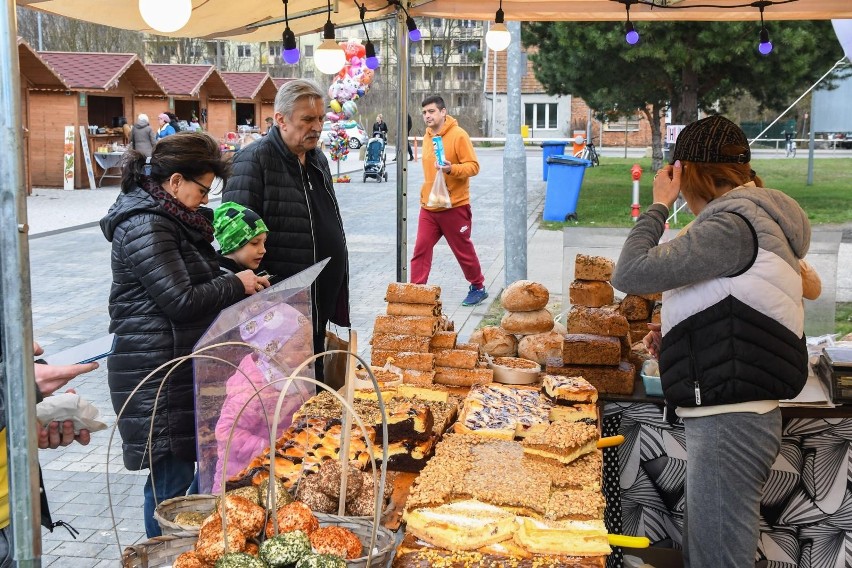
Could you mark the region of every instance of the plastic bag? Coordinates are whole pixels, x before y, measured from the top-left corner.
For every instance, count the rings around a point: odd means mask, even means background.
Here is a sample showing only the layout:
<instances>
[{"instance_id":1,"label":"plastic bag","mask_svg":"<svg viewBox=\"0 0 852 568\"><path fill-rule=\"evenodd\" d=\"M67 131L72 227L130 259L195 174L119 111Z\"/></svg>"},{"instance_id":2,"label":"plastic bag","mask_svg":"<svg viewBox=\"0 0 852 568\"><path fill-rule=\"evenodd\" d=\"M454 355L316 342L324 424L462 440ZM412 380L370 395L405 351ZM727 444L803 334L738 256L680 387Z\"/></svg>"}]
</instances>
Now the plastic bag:
<instances>
[{"instance_id":1,"label":"plastic bag","mask_svg":"<svg viewBox=\"0 0 852 568\"><path fill-rule=\"evenodd\" d=\"M451 208L452 205L443 172L439 171L436 175L432 188L430 192L426 206L430 208Z\"/></svg>"},{"instance_id":2,"label":"plastic bag","mask_svg":"<svg viewBox=\"0 0 852 568\"><path fill-rule=\"evenodd\" d=\"M343 353L331 353L323 356L323 365L325 381L331 388L338 390L345 384L346 376L346 367L348 354ZM326 333L325 350L349 350L349 342L341 338L334 332L327 330ZM357 361L353 359L352 361L353 365Z\"/></svg>"}]
</instances>

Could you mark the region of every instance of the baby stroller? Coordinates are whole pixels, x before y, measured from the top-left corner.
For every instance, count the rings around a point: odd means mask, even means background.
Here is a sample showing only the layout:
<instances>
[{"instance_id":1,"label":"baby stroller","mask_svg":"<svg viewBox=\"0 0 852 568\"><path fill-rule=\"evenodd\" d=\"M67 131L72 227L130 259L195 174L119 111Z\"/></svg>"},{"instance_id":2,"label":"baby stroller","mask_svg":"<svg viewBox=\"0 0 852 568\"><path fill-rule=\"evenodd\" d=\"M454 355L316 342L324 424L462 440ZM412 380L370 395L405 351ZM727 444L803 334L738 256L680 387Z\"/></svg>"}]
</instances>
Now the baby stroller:
<instances>
[{"instance_id":1,"label":"baby stroller","mask_svg":"<svg viewBox=\"0 0 852 568\"><path fill-rule=\"evenodd\" d=\"M369 178L375 178L378 182L387 181L388 177L386 170L385 140L381 132L376 132L373 137L367 142L366 149L366 159L364 165L363 181L365 182Z\"/></svg>"}]
</instances>

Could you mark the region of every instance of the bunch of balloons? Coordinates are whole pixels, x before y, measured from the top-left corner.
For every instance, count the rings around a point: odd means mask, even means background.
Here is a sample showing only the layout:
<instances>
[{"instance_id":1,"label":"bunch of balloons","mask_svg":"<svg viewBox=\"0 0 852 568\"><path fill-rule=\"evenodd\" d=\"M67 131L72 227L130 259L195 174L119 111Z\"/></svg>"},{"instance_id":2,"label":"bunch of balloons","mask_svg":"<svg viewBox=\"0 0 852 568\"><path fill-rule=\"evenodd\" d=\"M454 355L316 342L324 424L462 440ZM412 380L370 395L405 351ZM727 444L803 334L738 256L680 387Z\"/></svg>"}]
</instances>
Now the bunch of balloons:
<instances>
[{"instance_id":1,"label":"bunch of balloons","mask_svg":"<svg viewBox=\"0 0 852 568\"><path fill-rule=\"evenodd\" d=\"M343 69L335 76L328 90L328 94L330 98L329 111L326 115L327 119L332 122L333 130L335 125L347 120L351 120L358 114L357 100L368 92L375 75L374 71L367 67L365 46L357 39L352 39L339 44L345 53L347 62ZM332 134L332 147L336 140ZM335 155L333 150L331 159L335 160ZM336 159L345 159L345 154Z\"/></svg>"},{"instance_id":2,"label":"bunch of balloons","mask_svg":"<svg viewBox=\"0 0 852 568\"><path fill-rule=\"evenodd\" d=\"M349 152L349 137L344 126L338 123L334 123L329 134L329 146L331 159L336 162L343 161L345 160Z\"/></svg>"}]
</instances>

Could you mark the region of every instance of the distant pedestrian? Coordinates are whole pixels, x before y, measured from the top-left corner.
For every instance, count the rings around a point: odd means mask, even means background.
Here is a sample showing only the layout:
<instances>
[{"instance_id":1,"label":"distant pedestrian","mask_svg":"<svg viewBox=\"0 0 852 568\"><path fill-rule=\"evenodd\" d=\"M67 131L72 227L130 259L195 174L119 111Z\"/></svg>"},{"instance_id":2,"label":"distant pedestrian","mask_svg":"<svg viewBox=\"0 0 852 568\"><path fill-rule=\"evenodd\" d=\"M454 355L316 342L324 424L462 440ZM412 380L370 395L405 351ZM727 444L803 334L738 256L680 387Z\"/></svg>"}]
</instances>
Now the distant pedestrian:
<instances>
[{"instance_id":1,"label":"distant pedestrian","mask_svg":"<svg viewBox=\"0 0 852 568\"><path fill-rule=\"evenodd\" d=\"M375 136L376 133L380 133L383 139L387 141L388 125L384 122L382 114L378 114L375 122L372 127L371 135Z\"/></svg>"},{"instance_id":2,"label":"distant pedestrian","mask_svg":"<svg viewBox=\"0 0 852 568\"><path fill-rule=\"evenodd\" d=\"M181 126L179 118L173 113L168 111L165 113L169 118L169 122L172 127L176 133L180 132L184 130Z\"/></svg>"},{"instance_id":3,"label":"distant pedestrian","mask_svg":"<svg viewBox=\"0 0 852 568\"><path fill-rule=\"evenodd\" d=\"M191 354L193 347L221 310L270 285L268 280L247 269L233 274L221 274L213 245L212 212L205 207L209 191L221 188L228 171L217 142L207 134L184 132L158 140L150 160L150 173L146 173L146 159L132 150L122 169L122 192L99 225L111 246L112 283L109 297L110 331L115 334L115 350L108 360L108 382L115 412L127 405L117 423L123 442L124 466L129 470L151 469L144 488L144 518L147 537L160 536L161 530L153 515L156 503L186 494L195 477L196 453L193 370L189 363L157 372L143 385L139 386L145 377L170 360ZM171 373L160 391L167 372Z\"/></svg>"},{"instance_id":4,"label":"distant pedestrian","mask_svg":"<svg viewBox=\"0 0 852 568\"><path fill-rule=\"evenodd\" d=\"M194 132L201 132L202 128L199 122L197 117L193 116L187 128L187 131Z\"/></svg>"},{"instance_id":5,"label":"distant pedestrian","mask_svg":"<svg viewBox=\"0 0 852 568\"><path fill-rule=\"evenodd\" d=\"M265 122L266 126L266 130L264 131L263 135L267 135L273 127L274 125L274 121L272 117L266 117Z\"/></svg>"},{"instance_id":6,"label":"distant pedestrian","mask_svg":"<svg viewBox=\"0 0 852 568\"><path fill-rule=\"evenodd\" d=\"M159 129L157 133L157 139L160 140L168 136L170 136L176 133L174 127L170 124L170 120L169 116L165 113L161 113L158 117Z\"/></svg>"},{"instance_id":7,"label":"distant pedestrian","mask_svg":"<svg viewBox=\"0 0 852 568\"><path fill-rule=\"evenodd\" d=\"M455 119L447 114L445 103L442 97L435 95L426 98L422 103L422 112L426 128L423 157L424 182L421 188L421 205L415 247L411 262L411 283L426 284L431 270L434 247L443 236L459 263L466 278L470 284L468 293L461 305L468 306L478 305L488 297L484 284L484 277L472 240L472 215L470 203L470 178L478 174L480 167L468 133L460 127ZM444 175L451 202L450 208L435 208L427 206L429 196L437 175ZM445 155L444 163L438 163L435 152L424 150L433 147L433 137L441 137Z\"/></svg>"},{"instance_id":8,"label":"distant pedestrian","mask_svg":"<svg viewBox=\"0 0 852 568\"><path fill-rule=\"evenodd\" d=\"M132 127L129 138L129 148L139 152L147 158L150 158L154 146L157 140L157 135L150 126L148 116L143 113L139 113L136 123Z\"/></svg>"}]
</instances>

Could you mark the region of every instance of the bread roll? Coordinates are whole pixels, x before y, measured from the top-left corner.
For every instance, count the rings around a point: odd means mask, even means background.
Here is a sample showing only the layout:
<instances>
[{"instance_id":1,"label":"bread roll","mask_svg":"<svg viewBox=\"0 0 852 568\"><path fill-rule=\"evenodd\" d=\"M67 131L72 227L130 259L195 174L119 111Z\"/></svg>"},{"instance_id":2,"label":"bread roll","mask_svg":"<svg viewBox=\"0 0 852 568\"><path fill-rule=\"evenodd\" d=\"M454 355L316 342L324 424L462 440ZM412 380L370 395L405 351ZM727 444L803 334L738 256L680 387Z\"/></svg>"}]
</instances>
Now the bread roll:
<instances>
[{"instance_id":1,"label":"bread roll","mask_svg":"<svg viewBox=\"0 0 852 568\"><path fill-rule=\"evenodd\" d=\"M614 308L591 308L580 306L573 306L568 314L568 332L610 336L625 336L629 329L626 318Z\"/></svg>"},{"instance_id":2,"label":"bread roll","mask_svg":"<svg viewBox=\"0 0 852 568\"><path fill-rule=\"evenodd\" d=\"M606 281L610 281L616 264L611 260L605 257L577 254L575 258L575 269L574 278L583 280Z\"/></svg>"},{"instance_id":3,"label":"bread roll","mask_svg":"<svg viewBox=\"0 0 852 568\"><path fill-rule=\"evenodd\" d=\"M374 334L371 342L373 349L379 350L401 352L399 351L414 352L428 352L430 338L409 335L391 334Z\"/></svg>"},{"instance_id":4,"label":"bread roll","mask_svg":"<svg viewBox=\"0 0 852 568\"><path fill-rule=\"evenodd\" d=\"M371 365L376 366L383 367L389 358L393 359L393 365L404 370L409 369L423 371L430 371L434 369L435 359L434 354L423 352L399 352L379 350L374 349L372 353Z\"/></svg>"},{"instance_id":5,"label":"bread roll","mask_svg":"<svg viewBox=\"0 0 852 568\"><path fill-rule=\"evenodd\" d=\"M507 311L518 312L526 312L539 310L545 308L549 300L549 293L546 287L539 283L527 280L519 280L511 284L502 292L501 299L501 304Z\"/></svg>"},{"instance_id":6,"label":"bread roll","mask_svg":"<svg viewBox=\"0 0 852 568\"><path fill-rule=\"evenodd\" d=\"M436 304L440 298L441 289L437 286L425 284L416 284L392 282L388 286L385 299L388 303Z\"/></svg>"},{"instance_id":7,"label":"bread roll","mask_svg":"<svg viewBox=\"0 0 852 568\"><path fill-rule=\"evenodd\" d=\"M413 335L427 337L431 337L438 328L438 318L434 316L408 316L378 315L375 320L374 329L374 333L383 333Z\"/></svg>"},{"instance_id":8,"label":"bread roll","mask_svg":"<svg viewBox=\"0 0 852 568\"><path fill-rule=\"evenodd\" d=\"M651 311L653 307L653 303L646 299L640 296L627 294L620 304L620 308L621 312L626 318L630 322L643 320L648 321L651 316Z\"/></svg>"},{"instance_id":9,"label":"bread roll","mask_svg":"<svg viewBox=\"0 0 852 568\"><path fill-rule=\"evenodd\" d=\"M518 345L518 356L522 358L532 360L542 365L548 363L548 354L557 353L561 362L561 355L563 339L562 335L554 331L544 333L529 335L522 338Z\"/></svg>"},{"instance_id":10,"label":"bread roll","mask_svg":"<svg viewBox=\"0 0 852 568\"><path fill-rule=\"evenodd\" d=\"M390 302L387 306L387 315L412 316L437 316L441 314L441 301L434 304L396 303Z\"/></svg>"},{"instance_id":11,"label":"bread roll","mask_svg":"<svg viewBox=\"0 0 852 568\"><path fill-rule=\"evenodd\" d=\"M522 335L527 335L546 332L551 330L554 324L552 314L546 309L539 309L541 310L526 312L506 312L501 321L501 327L505 332Z\"/></svg>"},{"instance_id":12,"label":"bread roll","mask_svg":"<svg viewBox=\"0 0 852 568\"><path fill-rule=\"evenodd\" d=\"M571 282L569 289L569 299L571 304L590 307L601 307L613 303L614 299L614 289L608 282L581 280L575 280Z\"/></svg>"},{"instance_id":13,"label":"bread roll","mask_svg":"<svg viewBox=\"0 0 852 568\"><path fill-rule=\"evenodd\" d=\"M485 326L474 331L471 335L470 342L478 344L483 353L486 353L492 356L517 356L518 342L514 335L508 333L498 326Z\"/></svg>"},{"instance_id":14,"label":"bread roll","mask_svg":"<svg viewBox=\"0 0 852 568\"><path fill-rule=\"evenodd\" d=\"M457 338L457 333L448 331L443 332L439 331L434 334L429 345L431 350L440 349L455 349Z\"/></svg>"},{"instance_id":15,"label":"bread roll","mask_svg":"<svg viewBox=\"0 0 852 568\"><path fill-rule=\"evenodd\" d=\"M451 349L439 349L434 351L435 361L437 367L449 367L461 369L474 369L478 360L478 352L469 350Z\"/></svg>"}]
</instances>

